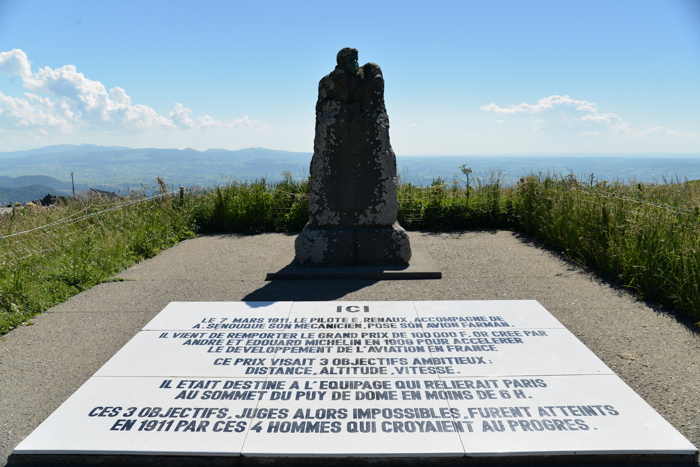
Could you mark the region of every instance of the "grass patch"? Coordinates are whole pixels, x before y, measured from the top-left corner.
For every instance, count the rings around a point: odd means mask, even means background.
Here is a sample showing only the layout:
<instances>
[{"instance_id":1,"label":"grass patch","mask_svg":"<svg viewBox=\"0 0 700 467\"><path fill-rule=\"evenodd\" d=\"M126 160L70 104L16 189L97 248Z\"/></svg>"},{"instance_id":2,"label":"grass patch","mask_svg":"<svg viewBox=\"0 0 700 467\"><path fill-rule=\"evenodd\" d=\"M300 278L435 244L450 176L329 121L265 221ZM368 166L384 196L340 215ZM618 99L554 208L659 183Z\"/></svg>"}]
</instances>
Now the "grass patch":
<instances>
[{"instance_id":1,"label":"grass patch","mask_svg":"<svg viewBox=\"0 0 700 467\"><path fill-rule=\"evenodd\" d=\"M295 181L288 173L281 183L271 184L264 180L251 183L236 183L217 188L200 198L194 211L195 221L201 233L243 233L250 234L266 232L299 232L308 220L308 183Z\"/></svg>"},{"instance_id":2,"label":"grass patch","mask_svg":"<svg viewBox=\"0 0 700 467\"><path fill-rule=\"evenodd\" d=\"M571 177L561 179L530 177L519 183L514 198L514 214L513 225L519 230L562 252L570 258L589 267L604 277L631 290L641 298L662 304L685 313L700 321L700 185L693 183L659 185L590 183L584 184Z\"/></svg>"},{"instance_id":3,"label":"grass patch","mask_svg":"<svg viewBox=\"0 0 700 467\"><path fill-rule=\"evenodd\" d=\"M0 240L0 335L39 313L79 292L110 279L115 274L139 260L150 257L186 238L194 236L193 209L192 199L187 198L182 202L169 198L139 203L74 222L69 221L102 211L109 206L103 204L85 205L75 202L62 207L47 209L22 209L0 218L0 236L62 220L66 221L55 226Z\"/></svg>"}]
</instances>

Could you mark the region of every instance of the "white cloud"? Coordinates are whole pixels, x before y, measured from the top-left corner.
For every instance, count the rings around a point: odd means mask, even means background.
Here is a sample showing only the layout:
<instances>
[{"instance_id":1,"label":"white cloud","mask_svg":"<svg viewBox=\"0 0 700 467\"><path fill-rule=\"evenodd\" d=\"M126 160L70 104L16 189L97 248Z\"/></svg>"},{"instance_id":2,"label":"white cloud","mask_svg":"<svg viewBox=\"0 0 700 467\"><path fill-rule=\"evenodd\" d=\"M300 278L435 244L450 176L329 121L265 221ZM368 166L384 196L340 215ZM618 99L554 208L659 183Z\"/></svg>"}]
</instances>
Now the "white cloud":
<instances>
[{"instance_id":1,"label":"white cloud","mask_svg":"<svg viewBox=\"0 0 700 467\"><path fill-rule=\"evenodd\" d=\"M32 92L25 92L23 97L14 97L0 93L0 127L8 129L37 129L44 130L58 128L65 132L76 128L137 130L164 129L230 128L244 126L255 126L257 122L250 120L247 116L231 121L218 120L209 115L193 116L192 110L177 102L169 115L163 115L147 105L133 103L131 98L122 87L108 88L99 81L89 79L73 65L65 65L58 68L44 67L33 73L31 64L25 52L19 49L0 52L0 71L20 79L24 88Z\"/></svg>"},{"instance_id":2,"label":"white cloud","mask_svg":"<svg viewBox=\"0 0 700 467\"><path fill-rule=\"evenodd\" d=\"M18 76L25 82L32 79L31 66L29 60L25 52L19 49L14 49L6 52L0 52L0 71L8 74Z\"/></svg>"},{"instance_id":3,"label":"white cloud","mask_svg":"<svg viewBox=\"0 0 700 467\"><path fill-rule=\"evenodd\" d=\"M196 124L192 118L192 110L186 107L180 103L176 103L173 110L169 114L170 119L178 126L182 128L191 128Z\"/></svg>"},{"instance_id":4,"label":"white cloud","mask_svg":"<svg viewBox=\"0 0 700 467\"><path fill-rule=\"evenodd\" d=\"M618 114L612 113L603 113L593 112L580 117L581 122L589 122L597 125L601 125L617 132L617 133L630 134L635 131L630 124L623 120Z\"/></svg>"},{"instance_id":5,"label":"white cloud","mask_svg":"<svg viewBox=\"0 0 700 467\"><path fill-rule=\"evenodd\" d=\"M534 104L522 103L505 107L501 107L494 103L487 104L480 107L481 110L505 114L530 113L539 113L553 108L559 106L569 106L578 111L585 112L597 112L596 104L583 100L574 99L566 95L552 95L539 100Z\"/></svg>"},{"instance_id":6,"label":"white cloud","mask_svg":"<svg viewBox=\"0 0 700 467\"><path fill-rule=\"evenodd\" d=\"M247 115L237 119L226 121L222 120L218 120L206 114L196 117L192 117L192 110L180 103L176 103L172 111L169 113L168 117L177 127L185 129L198 128L223 128L252 127L257 126L257 122L252 121Z\"/></svg>"},{"instance_id":7,"label":"white cloud","mask_svg":"<svg viewBox=\"0 0 700 467\"><path fill-rule=\"evenodd\" d=\"M602 130L607 130L619 134L634 136L660 135L667 136L676 136L680 135L693 136L661 126L657 126L650 128L635 128L616 113L599 111L597 104L589 101L573 98L567 95L552 95L538 100L535 104L525 103L526 102L509 106L500 106L494 103L485 104L479 108L484 111L493 112L502 115L533 114L542 114L535 122L536 131L544 130L545 126L544 114L550 113L555 110L559 110L565 113L557 113L557 121L564 124L570 129L577 127L581 130L578 134L584 136L591 136L600 135ZM551 126L556 126L556 122L551 119L547 123Z\"/></svg>"},{"instance_id":8,"label":"white cloud","mask_svg":"<svg viewBox=\"0 0 700 467\"><path fill-rule=\"evenodd\" d=\"M0 126L5 126L17 128L58 128L66 131L70 126L70 122L56 111L54 103L45 98L28 93L25 94L26 98L18 98L6 95L0 91Z\"/></svg>"}]
</instances>

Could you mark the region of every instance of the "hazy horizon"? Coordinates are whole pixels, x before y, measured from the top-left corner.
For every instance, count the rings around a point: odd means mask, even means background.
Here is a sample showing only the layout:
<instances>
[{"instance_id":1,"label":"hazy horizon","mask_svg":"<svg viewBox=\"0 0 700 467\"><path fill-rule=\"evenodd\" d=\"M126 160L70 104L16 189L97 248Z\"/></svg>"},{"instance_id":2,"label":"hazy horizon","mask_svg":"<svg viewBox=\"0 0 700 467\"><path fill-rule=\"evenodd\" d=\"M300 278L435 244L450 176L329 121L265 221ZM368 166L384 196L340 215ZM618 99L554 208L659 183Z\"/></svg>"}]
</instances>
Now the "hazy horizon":
<instances>
[{"instance_id":1,"label":"hazy horizon","mask_svg":"<svg viewBox=\"0 0 700 467\"><path fill-rule=\"evenodd\" d=\"M190 186L208 186L263 179L273 182L282 180L283 174L289 174L296 179L308 178L311 152L293 152L256 147L232 151L214 148L208 151L198 151L193 149L108 147L89 145L62 145L25 151L0 153L0 192L5 192L4 198L13 196L8 192L17 189L17 185L5 177L30 176L49 176L67 182L73 173L77 183L126 189L136 186L153 184L156 176L171 184ZM466 165L472 169L472 180L487 180L497 174L504 184L515 184L522 176L541 174L564 176L573 174L583 180L588 180L592 173L598 180L659 183L696 179L700 179L700 154L673 155L633 154L580 155L507 154L501 155L405 155L397 154L398 174L402 181L420 185L429 185L436 177L450 182L465 179L459 167ZM32 193L46 190L36 188Z\"/></svg>"},{"instance_id":2,"label":"hazy horizon","mask_svg":"<svg viewBox=\"0 0 700 467\"><path fill-rule=\"evenodd\" d=\"M397 157L534 157L603 157L607 156L616 157L656 157L660 158L667 157L700 157L700 151L696 152L642 152L616 153L612 152L588 153L573 152L569 153L539 153L535 152L525 153L476 153L446 154L437 153L401 154L395 152ZM35 151L46 149L70 146L81 147L117 148L145 150L149 149L188 150L202 152L221 150L230 152L259 149L292 153L314 154L312 150L296 151L287 149L262 146L243 147L232 149L220 147L209 147L202 149L187 147L180 147L149 145L145 146L111 145L102 145L90 143L83 143L73 144L69 143L43 146L30 147L23 149L7 151L0 151L0 154Z\"/></svg>"}]
</instances>

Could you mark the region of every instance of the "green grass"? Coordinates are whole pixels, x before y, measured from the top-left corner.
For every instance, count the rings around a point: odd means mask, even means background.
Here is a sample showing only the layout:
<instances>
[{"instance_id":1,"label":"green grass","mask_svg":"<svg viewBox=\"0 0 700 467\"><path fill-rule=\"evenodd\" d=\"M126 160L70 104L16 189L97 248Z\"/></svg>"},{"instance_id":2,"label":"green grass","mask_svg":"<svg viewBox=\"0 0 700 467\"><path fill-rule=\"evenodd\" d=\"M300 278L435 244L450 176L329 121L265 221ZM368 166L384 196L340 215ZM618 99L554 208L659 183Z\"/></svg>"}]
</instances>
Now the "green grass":
<instances>
[{"instance_id":1,"label":"green grass","mask_svg":"<svg viewBox=\"0 0 700 467\"><path fill-rule=\"evenodd\" d=\"M194 212L195 221L201 233L214 233L225 232L250 234L265 232L299 232L308 220L308 201L307 197L308 183L295 181L287 174L283 182L276 184L270 184L263 180L253 183L237 183L215 189L199 199Z\"/></svg>"},{"instance_id":2,"label":"green grass","mask_svg":"<svg viewBox=\"0 0 700 467\"><path fill-rule=\"evenodd\" d=\"M513 227L562 252L571 259L587 266L602 276L633 291L637 296L686 313L694 320L700 320L700 213L698 183L685 183L661 185L583 184L572 178L559 179L530 177L518 186L514 199Z\"/></svg>"},{"instance_id":3,"label":"green grass","mask_svg":"<svg viewBox=\"0 0 700 467\"><path fill-rule=\"evenodd\" d=\"M108 280L116 273L142 259L150 257L184 239L194 235L192 198L186 198L183 203L172 199L148 201L91 217L78 222L61 224L54 227L0 240L0 336L37 314L81 291ZM22 231L67 217L69 220L105 209L109 205L101 204L84 205L75 202L66 206L49 209L19 209L15 214L0 217L0 235Z\"/></svg>"},{"instance_id":4,"label":"green grass","mask_svg":"<svg viewBox=\"0 0 700 467\"><path fill-rule=\"evenodd\" d=\"M571 177L527 177L514 187L504 187L496 175L485 181L473 180L468 191L462 184L437 180L428 188L403 183L399 189L399 221L408 230L451 231L478 229L508 229L525 234L562 253L571 260L630 290L641 298L662 304L700 321L700 185L699 181L658 185L646 184L610 184L593 180L579 181ZM272 184L264 181L232 184L180 200L170 198L136 204L81 220L0 240L0 335L50 307L83 290L111 279L114 274L135 263L198 233L243 233L280 232L295 233L302 229L308 218L308 184L286 176L282 183ZM35 210L25 209L0 218L0 236L68 218L72 220L108 208L109 204L84 205L76 202L60 208Z\"/></svg>"},{"instance_id":5,"label":"green grass","mask_svg":"<svg viewBox=\"0 0 700 467\"><path fill-rule=\"evenodd\" d=\"M442 179L437 179L428 187L421 187L403 183L399 188L399 221L407 230L448 231L479 229L510 228L512 209L512 188L503 188L499 178L494 176L485 183L478 182L468 190L459 184L453 183L448 185Z\"/></svg>"}]
</instances>

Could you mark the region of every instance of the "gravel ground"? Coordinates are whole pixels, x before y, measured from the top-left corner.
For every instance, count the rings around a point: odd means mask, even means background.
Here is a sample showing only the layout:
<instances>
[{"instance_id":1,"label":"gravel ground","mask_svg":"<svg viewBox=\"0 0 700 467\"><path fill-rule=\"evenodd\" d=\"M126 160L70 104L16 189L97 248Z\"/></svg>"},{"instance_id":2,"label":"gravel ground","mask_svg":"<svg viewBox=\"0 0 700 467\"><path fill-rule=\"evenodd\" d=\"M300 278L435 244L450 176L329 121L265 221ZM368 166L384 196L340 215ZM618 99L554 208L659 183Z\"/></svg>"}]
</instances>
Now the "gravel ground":
<instances>
[{"instance_id":1,"label":"gravel ground","mask_svg":"<svg viewBox=\"0 0 700 467\"><path fill-rule=\"evenodd\" d=\"M20 327L0 339L0 464L4 465L11 449L90 376L138 330L170 301L371 299L378 300L535 299L539 301L696 446L700 446L700 335L669 315L658 311L597 280L590 274L506 231L453 234L410 233L413 246L427 251L443 274L442 280L382 281L337 280L264 282L265 273L280 270L292 259L294 237L282 234L201 237L184 242L119 274L120 280L99 285L35 318L32 325Z\"/></svg>"}]
</instances>

